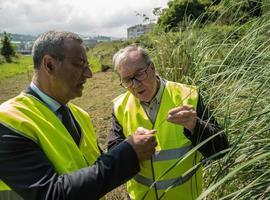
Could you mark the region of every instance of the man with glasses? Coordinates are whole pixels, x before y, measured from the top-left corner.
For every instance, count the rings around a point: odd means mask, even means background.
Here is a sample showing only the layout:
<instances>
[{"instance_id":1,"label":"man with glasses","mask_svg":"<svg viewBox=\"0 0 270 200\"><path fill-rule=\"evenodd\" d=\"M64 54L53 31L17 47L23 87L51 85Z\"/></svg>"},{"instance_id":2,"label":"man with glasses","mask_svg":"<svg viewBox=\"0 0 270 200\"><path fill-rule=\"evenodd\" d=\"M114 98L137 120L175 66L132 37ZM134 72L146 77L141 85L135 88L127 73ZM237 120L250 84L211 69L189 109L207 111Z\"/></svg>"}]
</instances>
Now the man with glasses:
<instances>
[{"instance_id":1,"label":"man with glasses","mask_svg":"<svg viewBox=\"0 0 270 200\"><path fill-rule=\"evenodd\" d=\"M138 200L145 199L179 199L183 200L195 199L202 192L202 167L196 167L189 173L186 172L202 160L202 156L207 157L228 148L228 141L222 130L204 105L195 86L191 86L165 80L156 74L155 67L146 50L139 47L129 46L118 51L113 58L113 62L115 70L119 76L121 81L120 85L128 91L114 99L113 124L108 140L108 149L112 150L133 132L139 126L145 128L145 131L155 129L157 142L156 152L152 157L150 161L146 161L141 164L141 171L132 179L127 184L127 189L129 194L129 198ZM216 134L216 136L200 147L198 151L190 151L194 146ZM182 158L184 158L178 165L174 164Z\"/></svg>"},{"instance_id":2,"label":"man with glasses","mask_svg":"<svg viewBox=\"0 0 270 200\"><path fill-rule=\"evenodd\" d=\"M43 34L35 41L33 49L34 71L32 81L28 89L17 96L0 105L0 191L13 190L26 200L35 200L44 199L48 200L59 199L98 199L114 188L122 184L135 175L140 169L139 162L149 159L154 152L156 144L154 131L144 131L139 129L111 152L104 154L100 150L91 120L87 112L68 101L82 95L83 86L87 79L93 77L81 38L75 33L50 31ZM9 199L9 194L2 192L0 199Z\"/></svg>"}]
</instances>

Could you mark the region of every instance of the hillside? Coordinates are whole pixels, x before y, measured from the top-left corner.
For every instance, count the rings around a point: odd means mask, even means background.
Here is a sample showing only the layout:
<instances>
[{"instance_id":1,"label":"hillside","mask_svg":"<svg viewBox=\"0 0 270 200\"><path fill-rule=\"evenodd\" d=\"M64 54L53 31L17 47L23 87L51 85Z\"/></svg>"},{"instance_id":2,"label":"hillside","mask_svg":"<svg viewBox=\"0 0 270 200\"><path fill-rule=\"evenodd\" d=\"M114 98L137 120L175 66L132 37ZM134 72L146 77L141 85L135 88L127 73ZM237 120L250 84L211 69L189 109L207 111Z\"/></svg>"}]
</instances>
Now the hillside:
<instances>
[{"instance_id":1,"label":"hillside","mask_svg":"<svg viewBox=\"0 0 270 200\"><path fill-rule=\"evenodd\" d=\"M33 41L38 37L31 35L27 35L21 34L11 33L11 37L13 41ZM0 38L4 37L3 36L3 33L0 33Z\"/></svg>"}]
</instances>

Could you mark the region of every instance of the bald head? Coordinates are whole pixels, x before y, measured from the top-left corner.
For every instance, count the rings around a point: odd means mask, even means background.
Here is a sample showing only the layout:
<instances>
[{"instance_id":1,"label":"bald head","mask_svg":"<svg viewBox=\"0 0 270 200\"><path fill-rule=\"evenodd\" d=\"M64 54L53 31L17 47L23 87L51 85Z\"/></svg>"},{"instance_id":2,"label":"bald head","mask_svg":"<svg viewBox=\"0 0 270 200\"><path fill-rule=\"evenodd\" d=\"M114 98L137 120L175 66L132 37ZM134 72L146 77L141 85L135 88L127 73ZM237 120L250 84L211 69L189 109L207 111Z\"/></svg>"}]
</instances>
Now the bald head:
<instances>
[{"instance_id":1,"label":"bald head","mask_svg":"<svg viewBox=\"0 0 270 200\"><path fill-rule=\"evenodd\" d=\"M148 65L152 63L151 59L147 51L144 49L140 47L132 46L128 46L124 48L119 50L113 57L113 65L116 72L118 73L122 65L131 65L129 64L136 65Z\"/></svg>"}]
</instances>

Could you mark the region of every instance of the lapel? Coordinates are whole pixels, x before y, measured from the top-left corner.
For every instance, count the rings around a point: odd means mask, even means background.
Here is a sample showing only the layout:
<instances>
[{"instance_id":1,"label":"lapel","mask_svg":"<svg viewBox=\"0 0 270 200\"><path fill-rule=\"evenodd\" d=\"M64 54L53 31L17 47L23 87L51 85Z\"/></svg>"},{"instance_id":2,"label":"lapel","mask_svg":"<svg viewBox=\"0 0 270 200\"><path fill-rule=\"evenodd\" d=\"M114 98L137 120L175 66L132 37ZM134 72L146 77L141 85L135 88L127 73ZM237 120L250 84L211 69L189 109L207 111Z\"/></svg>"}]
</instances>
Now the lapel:
<instances>
[{"instance_id":1,"label":"lapel","mask_svg":"<svg viewBox=\"0 0 270 200\"><path fill-rule=\"evenodd\" d=\"M45 104L46 105L47 105L38 94L37 94L32 90L30 86L28 86L23 92L27 94L29 94L35 97ZM81 129L77 121L74 117L71 111L71 115L75 123L77 129L80 135L81 135Z\"/></svg>"}]
</instances>

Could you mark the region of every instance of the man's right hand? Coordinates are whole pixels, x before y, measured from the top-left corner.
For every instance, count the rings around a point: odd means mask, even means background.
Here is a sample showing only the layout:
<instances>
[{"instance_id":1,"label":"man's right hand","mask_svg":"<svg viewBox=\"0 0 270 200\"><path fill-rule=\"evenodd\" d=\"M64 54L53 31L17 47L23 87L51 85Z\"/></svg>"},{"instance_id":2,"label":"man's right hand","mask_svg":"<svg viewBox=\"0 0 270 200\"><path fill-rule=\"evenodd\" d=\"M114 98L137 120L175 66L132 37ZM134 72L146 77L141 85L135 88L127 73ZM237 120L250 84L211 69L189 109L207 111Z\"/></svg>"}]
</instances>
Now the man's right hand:
<instances>
[{"instance_id":1,"label":"man's right hand","mask_svg":"<svg viewBox=\"0 0 270 200\"><path fill-rule=\"evenodd\" d=\"M149 130L139 127L134 134L129 137L126 141L131 144L137 155L140 162L146 160L150 159L152 155L155 151L155 148L157 144L154 133L155 135L156 130Z\"/></svg>"}]
</instances>

